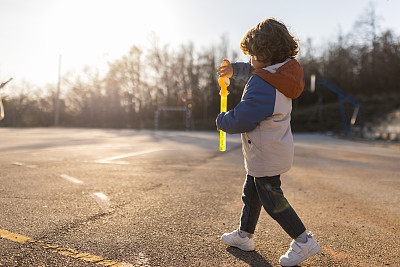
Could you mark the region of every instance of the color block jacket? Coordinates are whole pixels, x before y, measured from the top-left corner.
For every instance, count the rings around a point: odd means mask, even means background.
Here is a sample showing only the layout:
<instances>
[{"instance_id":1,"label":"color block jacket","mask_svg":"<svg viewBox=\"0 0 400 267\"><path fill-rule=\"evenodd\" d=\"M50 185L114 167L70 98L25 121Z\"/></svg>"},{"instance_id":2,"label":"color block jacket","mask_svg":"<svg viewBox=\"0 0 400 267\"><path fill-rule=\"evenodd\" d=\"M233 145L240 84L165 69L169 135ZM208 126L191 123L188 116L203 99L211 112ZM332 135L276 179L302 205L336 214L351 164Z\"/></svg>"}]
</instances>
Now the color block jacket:
<instances>
[{"instance_id":1,"label":"color block jacket","mask_svg":"<svg viewBox=\"0 0 400 267\"><path fill-rule=\"evenodd\" d=\"M237 133L241 133L245 167L248 174L255 177L259 177L279 175L289 170L292 164L294 151L293 144L293 139L290 124L290 116L292 108L292 99L296 98L300 95L304 88L304 80L302 66L294 59L289 59L281 63L266 67L265 69L254 70L249 63L232 63L234 72L232 78L248 80L243 92L242 99L234 109L218 114L217 121L218 128L231 134Z\"/></svg>"}]
</instances>

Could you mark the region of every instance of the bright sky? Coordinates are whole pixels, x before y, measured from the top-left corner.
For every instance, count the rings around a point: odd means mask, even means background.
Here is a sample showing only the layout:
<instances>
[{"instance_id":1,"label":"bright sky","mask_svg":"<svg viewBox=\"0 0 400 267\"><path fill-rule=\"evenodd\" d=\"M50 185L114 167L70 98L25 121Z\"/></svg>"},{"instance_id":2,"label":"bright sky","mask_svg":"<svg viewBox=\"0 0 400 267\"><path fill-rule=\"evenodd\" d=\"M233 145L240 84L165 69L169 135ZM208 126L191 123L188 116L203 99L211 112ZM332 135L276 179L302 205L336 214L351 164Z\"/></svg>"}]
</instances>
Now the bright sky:
<instances>
[{"instance_id":1,"label":"bright sky","mask_svg":"<svg viewBox=\"0 0 400 267\"><path fill-rule=\"evenodd\" d=\"M324 44L337 37L339 30L346 34L352 30L354 23L365 11L369 4L374 4L380 30L391 29L398 35L400 34L400 0L337 0L333 1L315 0L287 0L283 1L267 0L240 1L236 0L227 1L197 0L72 0L0 0L0 83L11 77L16 81L26 81L41 85L48 83L56 83L58 74L58 57L62 54L62 73L73 70L78 71L87 65L105 69L106 63L127 53L132 45L137 45L146 49L149 45L150 34L155 33L161 42L173 45L186 44L190 41L194 42L196 50L220 43L222 34L229 38L229 46L240 54L239 43L242 37L248 30L267 17L275 17L287 25L290 30L296 37L305 42L308 37L313 38L313 44Z\"/></svg>"}]
</instances>

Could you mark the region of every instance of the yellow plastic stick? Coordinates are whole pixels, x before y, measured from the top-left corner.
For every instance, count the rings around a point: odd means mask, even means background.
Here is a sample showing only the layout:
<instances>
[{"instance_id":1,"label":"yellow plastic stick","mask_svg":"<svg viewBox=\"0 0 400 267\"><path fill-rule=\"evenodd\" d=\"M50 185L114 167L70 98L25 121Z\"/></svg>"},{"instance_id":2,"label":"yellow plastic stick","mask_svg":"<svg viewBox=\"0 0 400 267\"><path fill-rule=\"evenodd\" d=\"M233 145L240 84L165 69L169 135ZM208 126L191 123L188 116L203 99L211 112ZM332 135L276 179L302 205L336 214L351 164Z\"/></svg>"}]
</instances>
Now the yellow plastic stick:
<instances>
[{"instance_id":1,"label":"yellow plastic stick","mask_svg":"<svg viewBox=\"0 0 400 267\"><path fill-rule=\"evenodd\" d=\"M227 112L227 97L229 93L227 89L227 88L230 84L230 81L228 77L220 77L218 81L220 88L221 86L220 94L221 98L220 107L220 112ZM226 132L220 130L220 143L219 147L220 151L226 151ZM224 61L223 60L222 65L226 65L228 64Z\"/></svg>"}]
</instances>

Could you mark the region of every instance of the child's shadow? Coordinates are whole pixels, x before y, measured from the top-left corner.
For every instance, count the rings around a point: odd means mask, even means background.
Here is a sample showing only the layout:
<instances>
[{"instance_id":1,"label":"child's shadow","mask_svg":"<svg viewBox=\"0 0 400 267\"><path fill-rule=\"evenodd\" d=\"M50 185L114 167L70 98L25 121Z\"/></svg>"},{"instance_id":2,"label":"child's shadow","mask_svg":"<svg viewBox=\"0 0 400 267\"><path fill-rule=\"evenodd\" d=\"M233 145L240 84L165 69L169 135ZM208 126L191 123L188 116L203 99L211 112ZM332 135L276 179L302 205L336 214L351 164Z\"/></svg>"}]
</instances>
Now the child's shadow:
<instances>
[{"instance_id":1,"label":"child's shadow","mask_svg":"<svg viewBox=\"0 0 400 267\"><path fill-rule=\"evenodd\" d=\"M228 247L226 250L234 256L239 259L243 261L253 267L263 266L264 267L272 267L272 265L257 252L256 251L248 252L243 251L237 248L232 247Z\"/></svg>"}]
</instances>

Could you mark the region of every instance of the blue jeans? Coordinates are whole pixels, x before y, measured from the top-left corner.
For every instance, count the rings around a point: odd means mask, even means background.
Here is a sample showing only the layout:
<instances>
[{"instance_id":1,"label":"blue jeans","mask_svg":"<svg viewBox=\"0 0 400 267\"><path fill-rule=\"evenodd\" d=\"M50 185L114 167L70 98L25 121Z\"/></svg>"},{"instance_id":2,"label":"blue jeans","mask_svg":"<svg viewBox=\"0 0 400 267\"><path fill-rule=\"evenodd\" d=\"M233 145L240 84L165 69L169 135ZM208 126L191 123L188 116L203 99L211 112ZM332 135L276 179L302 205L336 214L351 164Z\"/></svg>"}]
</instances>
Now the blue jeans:
<instances>
[{"instance_id":1,"label":"blue jeans","mask_svg":"<svg viewBox=\"0 0 400 267\"><path fill-rule=\"evenodd\" d=\"M261 210L262 205L266 211L273 219L277 221L284 230L291 238L295 239L306 230L302 222L283 194L281 187L280 175L269 177L255 177L248 175L244 185L242 199L244 205L242 211L240 229L253 235Z\"/></svg>"}]
</instances>

